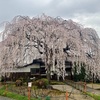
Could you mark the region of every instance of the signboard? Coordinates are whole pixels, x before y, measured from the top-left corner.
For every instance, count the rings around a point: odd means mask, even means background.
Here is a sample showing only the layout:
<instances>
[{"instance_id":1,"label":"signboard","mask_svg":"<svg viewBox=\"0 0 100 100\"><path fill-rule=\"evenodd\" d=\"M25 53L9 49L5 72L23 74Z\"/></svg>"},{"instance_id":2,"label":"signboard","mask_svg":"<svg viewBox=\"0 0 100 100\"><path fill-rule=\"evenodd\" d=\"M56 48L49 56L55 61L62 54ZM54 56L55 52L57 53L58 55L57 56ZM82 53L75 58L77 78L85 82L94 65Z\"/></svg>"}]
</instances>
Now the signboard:
<instances>
[{"instance_id":1,"label":"signboard","mask_svg":"<svg viewBox=\"0 0 100 100\"><path fill-rule=\"evenodd\" d=\"M28 87L32 87L32 82L28 82Z\"/></svg>"}]
</instances>

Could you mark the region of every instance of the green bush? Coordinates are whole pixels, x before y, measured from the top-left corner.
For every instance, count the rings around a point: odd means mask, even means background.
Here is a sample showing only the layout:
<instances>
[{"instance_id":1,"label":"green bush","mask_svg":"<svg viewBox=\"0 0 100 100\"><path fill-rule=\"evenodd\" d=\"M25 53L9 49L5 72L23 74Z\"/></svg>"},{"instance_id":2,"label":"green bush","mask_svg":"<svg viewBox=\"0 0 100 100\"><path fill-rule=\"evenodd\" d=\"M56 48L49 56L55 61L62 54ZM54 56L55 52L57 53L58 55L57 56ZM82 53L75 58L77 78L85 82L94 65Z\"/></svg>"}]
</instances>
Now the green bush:
<instances>
[{"instance_id":1,"label":"green bush","mask_svg":"<svg viewBox=\"0 0 100 100\"><path fill-rule=\"evenodd\" d=\"M50 84L49 83L48 79L42 78L43 79L40 79L44 81L46 86Z\"/></svg>"},{"instance_id":2,"label":"green bush","mask_svg":"<svg viewBox=\"0 0 100 100\"><path fill-rule=\"evenodd\" d=\"M47 88L48 84L49 86L49 81L48 80L43 78L44 79L40 79L34 82L33 84L37 86L39 88Z\"/></svg>"}]
</instances>

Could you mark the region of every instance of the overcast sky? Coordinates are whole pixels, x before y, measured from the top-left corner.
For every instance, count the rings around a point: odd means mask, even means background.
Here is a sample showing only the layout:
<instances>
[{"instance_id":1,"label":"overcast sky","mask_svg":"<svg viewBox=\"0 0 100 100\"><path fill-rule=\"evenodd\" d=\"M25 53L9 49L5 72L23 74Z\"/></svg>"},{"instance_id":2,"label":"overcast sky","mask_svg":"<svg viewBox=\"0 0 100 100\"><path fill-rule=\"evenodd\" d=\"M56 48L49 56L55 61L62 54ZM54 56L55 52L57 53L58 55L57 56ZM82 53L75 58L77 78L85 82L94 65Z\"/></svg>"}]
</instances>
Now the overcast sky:
<instances>
[{"instance_id":1,"label":"overcast sky","mask_svg":"<svg viewBox=\"0 0 100 100\"><path fill-rule=\"evenodd\" d=\"M42 13L46 13L45 14L50 16L55 17L59 16L65 19L71 19L79 23L80 24L81 24L85 27L90 27L94 28L97 32L100 38L100 27L99 29L100 25L100 0L0 0L0 23L2 23L4 21L11 21L13 18L14 17L18 15L30 16L31 17L41 15Z\"/></svg>"}]
</instances>

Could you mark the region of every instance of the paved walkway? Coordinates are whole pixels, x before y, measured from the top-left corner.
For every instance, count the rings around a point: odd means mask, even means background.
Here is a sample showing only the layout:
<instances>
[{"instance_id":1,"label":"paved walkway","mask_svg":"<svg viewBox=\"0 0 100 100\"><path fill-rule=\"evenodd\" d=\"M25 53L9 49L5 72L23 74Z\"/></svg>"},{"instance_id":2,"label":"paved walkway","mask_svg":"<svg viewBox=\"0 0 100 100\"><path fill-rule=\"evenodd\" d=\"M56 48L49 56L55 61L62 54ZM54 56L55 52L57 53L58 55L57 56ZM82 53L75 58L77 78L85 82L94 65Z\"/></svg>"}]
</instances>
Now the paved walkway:
<instances>
[{"instance_id":1,"label":"paved walkway","mask_svg":"<svg viewBox=\"0 0 100 100\"><path fill-rule=\"evenodd\" d=\"M100 84L92 84L94 85L90 84L87 84L87 91L95 94L100 95Z\"/></svg>"},{"instance_id":2,"label":"paved walkway","mask_svg":"<svg viewBox=\"0 0 100 100\"><path fill-rule=\"evenodd\" d=\"M95 100L92 98L84 94L78 90L74 88L71 87L71 86L68 85L52 85L54 89L57 89L62 91L68 91L70 96L69 96L69 99L68 100ZM61 100L60 98L59 100ZM72 92L72 93L71 92ZM70 93L71 93L71 94Z\"/></svg>"},{"instance_id":3,"label":"paved walkway","mask_svg":"<svg viewBox=\"0 0 100 100\"><path fill-rule=\"evenodd\" d=\"M0 100L14 100L6 97L0 96Z\"/></svg>"}]
</instances>

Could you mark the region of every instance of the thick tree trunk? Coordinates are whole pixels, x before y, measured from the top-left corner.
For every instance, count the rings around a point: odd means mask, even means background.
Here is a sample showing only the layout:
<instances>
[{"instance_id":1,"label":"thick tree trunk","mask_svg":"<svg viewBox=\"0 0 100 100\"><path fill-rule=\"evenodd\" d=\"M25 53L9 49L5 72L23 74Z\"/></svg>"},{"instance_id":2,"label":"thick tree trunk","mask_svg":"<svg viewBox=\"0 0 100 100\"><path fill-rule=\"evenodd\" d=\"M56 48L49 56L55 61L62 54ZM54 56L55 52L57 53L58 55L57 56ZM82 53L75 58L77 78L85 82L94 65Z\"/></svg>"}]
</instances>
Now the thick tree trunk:
<instances>
[{"instance_id":1,"label":"thick tree trunk","mask_svg":"<svg viewBox=\"0 0 100 100\"><path fill-rule=\"evenodd\" d=\"M64 82L65 78L65 72L63 70L63 78L62 76Z\"/></svg>"},{"instance_id":2,"label":"thick tree trunk","mask_svg":"<svg viewBox=\"0 0 100 100\"><path fill-rule=\"evenodd\" d=\"M50 84L50 66L47 66L47 78Z\"/></svg>"},{"instance_id":3,"label":"thick tree trunk","mask_svg":"<svg viewBox=\"0 0 100 100\"><path fill-rule=\"evenodd\" d=\"M59 75L57 75L57 81L59 81Z\"/></svg>"}]
</instances>

